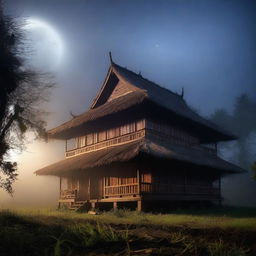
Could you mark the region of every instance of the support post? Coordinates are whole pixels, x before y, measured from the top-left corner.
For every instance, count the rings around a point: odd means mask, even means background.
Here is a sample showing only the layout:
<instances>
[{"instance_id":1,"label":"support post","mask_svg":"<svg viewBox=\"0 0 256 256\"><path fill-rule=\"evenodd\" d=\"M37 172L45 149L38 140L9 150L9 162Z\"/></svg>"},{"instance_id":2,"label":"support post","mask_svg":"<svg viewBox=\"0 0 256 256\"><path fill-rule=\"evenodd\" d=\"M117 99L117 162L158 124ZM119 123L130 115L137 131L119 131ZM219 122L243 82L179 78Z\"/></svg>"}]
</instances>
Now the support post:
<instances>
[{"instance_id":1,"label":"support post","mask_svg":"<svg viewBox=\"0 0 256 256\"><path fill-rule=\"evenodd\" d=\"M95 204L96 206L95 202L91 202L91 208L94 209L95 209Z\"/></svg>"},{"instance_id":2,"label":"support post","mask_svg":"<svg viewBox=\"0 0 256 256\"><path fill-rule=\"evenodd\" d=\"M139 169L137 169L137 177L138 189L138 193L140 196L141 190L141 186L140 173Z\"/></svg>"},{"instance_id":3,"label":"support post","mask_svg":"<svg viewBox=\"0 0 256 256\"><path fill-rule=\"evenodd\" d=\"M88 199L90 200L91 199L90 192L90 177L88 177Z\"/></svg>"},{"instance_id":4,"label":"support post","mask_svg":"<svg viewBox=\"0 0 256 256\"><path fill-rule=\"evenodd\" d=\"M60 175L59 189L59 199L61 199L61 194L62 182L62 178ZM61 205L60 201L58 204L58 209L60 209Z\"/></svg>"},{"instance_id":5,"label":"support post","mask_svg":"<svg viewBox=\"0 0 256 256\"><path fill-rule=\"evenodd\" d=\"M116 210L117 210L117 202L115 200L113 203L113 209Z\"/></svg>"},{"instance_id":6,"label":"support post","mask_svg":"<svg viewBox=\"0 0 256 256\"><path fill-rule=\"evenodd\" d=\"M105 177L104 175L103 182L103 198L105 198L105 190L106 182Z\"/></svg>"},{"instance_id":7,"label":"support post","mask_svg":"<svg viewBox=\"0 0 256 256\"><path fill-rule=\"evenodd\" d=\"M137 202L137 211L140 212L141 212L142 208L142 202L143 201L139 200Z\"/></svg>"}]
</instances>

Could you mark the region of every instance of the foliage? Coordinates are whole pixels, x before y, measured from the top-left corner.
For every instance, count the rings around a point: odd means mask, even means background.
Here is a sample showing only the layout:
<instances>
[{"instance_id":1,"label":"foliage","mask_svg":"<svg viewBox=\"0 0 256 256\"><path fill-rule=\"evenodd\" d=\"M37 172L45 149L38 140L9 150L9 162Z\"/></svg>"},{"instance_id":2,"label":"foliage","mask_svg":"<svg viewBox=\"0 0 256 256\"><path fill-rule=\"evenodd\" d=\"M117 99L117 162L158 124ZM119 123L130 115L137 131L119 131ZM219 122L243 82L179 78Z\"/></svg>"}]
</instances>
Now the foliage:
<instances>
[{"instance_id":1,"label":"foliage","mask_svg":"<svg viewBox=\"0 0 256 256\"><path fill-rule=\"evenodd\" d=\"M234 107L234 111L230 114L224 109L217 109L211 117L211 120L220 126L231 132L237 136L238 136L238 142L239 150L238 161L240 165L244 168L248 168L249 164L249 159L246 145L246 141L251 133L256 131L256 120L255 116L256 110L256 103L245 94L241 94L236 100Z\"/></svg>"},{"instance_id":2,"label":"foliage","mask_svg":"<svg viewBox=\"0 0 256 256\"><path fill-rule=\"evenodd\" d=\"M45 75L32 70L26 65L24 53L26 48L24 35L22 31L22 24L18 23L11 17L4 15L3 9L0 0L0 60L0 122L0 171L2 174L0 177L0 187L12 194L12 184L15 180L17 176L17 163L8 160L8 155L12 149L23 149L25 142L25 132L32 131L37 136L43 137L45 133L45 123L43 119L44 112L40 108L40 104L46 100L48 95L48 90L52 87Z\"/></svg>"}]
</instances>

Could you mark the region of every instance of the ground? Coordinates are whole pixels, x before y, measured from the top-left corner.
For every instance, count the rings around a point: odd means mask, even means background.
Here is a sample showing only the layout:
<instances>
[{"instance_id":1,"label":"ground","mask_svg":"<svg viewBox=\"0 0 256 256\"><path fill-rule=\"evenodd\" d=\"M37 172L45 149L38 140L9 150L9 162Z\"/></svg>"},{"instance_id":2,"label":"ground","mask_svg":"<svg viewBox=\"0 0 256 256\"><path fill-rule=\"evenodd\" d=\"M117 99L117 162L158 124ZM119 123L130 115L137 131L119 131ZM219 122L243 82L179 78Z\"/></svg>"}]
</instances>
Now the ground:
<instances>
[{"instance_id":1,"label":"ground","mask_svg":"<svg viewBox=\"0 0 256 256\"><path fill-rule=\"evenodd\" d=\"M156 255L234 256L256 255L256 208L243 208L225 207L216 209L186 210L177 210L167 214L138 213L133 211L125 210L112 211L95 215L91 215L83 213L76 213L46 209L29 209L1 210L0 215L0 255L52 255L56 256L65 255Z\"/></svg>"}]
</instances>

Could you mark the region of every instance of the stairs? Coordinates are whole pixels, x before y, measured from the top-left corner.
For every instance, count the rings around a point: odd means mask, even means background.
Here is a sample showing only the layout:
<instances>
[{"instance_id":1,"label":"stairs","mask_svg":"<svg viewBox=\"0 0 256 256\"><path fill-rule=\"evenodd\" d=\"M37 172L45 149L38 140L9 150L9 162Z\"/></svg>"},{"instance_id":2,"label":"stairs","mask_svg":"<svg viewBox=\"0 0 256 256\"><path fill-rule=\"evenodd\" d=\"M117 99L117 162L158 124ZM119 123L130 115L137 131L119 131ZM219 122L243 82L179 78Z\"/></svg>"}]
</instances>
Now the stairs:
<instances>
[{"instance_id":1,"label":"stairs","mask_svg":"<svg viewBox=\"0 0 256 256\"><path fill-rule=\"evenodd\" d=\"M70 210L75 212L80 210L80 208L87 202L85 201L77 201L73 204L72 205L69 209Z\"/></svg>"}]
</instances>

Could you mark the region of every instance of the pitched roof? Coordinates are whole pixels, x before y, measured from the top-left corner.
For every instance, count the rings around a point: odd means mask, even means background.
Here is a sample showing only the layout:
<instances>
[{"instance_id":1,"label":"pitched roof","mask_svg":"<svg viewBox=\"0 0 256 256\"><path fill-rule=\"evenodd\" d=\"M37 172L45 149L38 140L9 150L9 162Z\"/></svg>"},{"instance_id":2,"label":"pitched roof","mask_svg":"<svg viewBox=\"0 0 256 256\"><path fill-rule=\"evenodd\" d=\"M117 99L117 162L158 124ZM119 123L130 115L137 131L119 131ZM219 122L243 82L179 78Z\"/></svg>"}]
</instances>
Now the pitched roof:
<instances>
[{"instance_id":1,"label":"pitched roof","mask_svg":"<svg viewBox=\"0 0 256 256\"><path fill-rule=\"evenodd\" d=\"M221 171L223 174L228 173L237 173L245 171L239 167L224 160L206 151L172 144L167 144L160 141L143 139L135 142L130 142L126 144L114 146L96 151L91 152L69 158L40 169L35 172L38 175L63 175L75 171L83 171L94 167L105 166L111 163L128 161L136 157L142 153L154 157L191 163L200 166L210 167L212 171L217 170Z\"/></svg>"},{"instance_id":2,"label":"pitched roof","mask_svg":"<svg viewBox=\"0 0 256 256\"><path fill-rule=\"evenodd\" d=\"M150 81L135 73L114 63L112 63L102 87L95 99L90 109L86 112L59 126L53 129L49 130L49 136L55 138L63 138L68 131L74 128L76 128L90 121L94 120L116 113L120 112L144 101L149 101L161 107L162 107L175 114L213 131L219 134L224 141L237 138L229 132L224 130L208 120L199 115L188 106L183 98L179 95ZM130 85L135 86L137 90L133 91L122 96L109 101L103 96L105 92L113 90L113 83L112 85L108 82L112 74L116 75L117 78Z\"/></svg>"},{"instance_id":3,"label":"pitched roof","mask_svg":"<svg viewBox=\"0 0 256 256\"><path fill-rule=\"evenodd\" d=\"M225 134L231 138L235 139L235 136L229 132L219 127L208 119L202 117L190 108L185 101L182 96L158 85L155 83L146 79L139 75L131 71L116 64L113 64L114 70L120 77L124 79L128 82L146 92L147 97L152 101L159 105L164 107L173 112L181 116L203 125L219 132Z\"/></svg>"},{"instance_id":4,"label":"pitched roof","mask_svg":"<svg viewBox=\"0 0 256 256\"><path fill-rule=\"evenodd\" d=\"M103 117L112 114L123 111L124 110L133 106L141 103L146 98L146 94L140 91L136 91L121 97L115 99L100 106L96 108L91 109L88 111L59 126L48 131L49 136L55 138L62 138L69 129L75 128L86 123Z\"/></svg>"}]
</instances>

